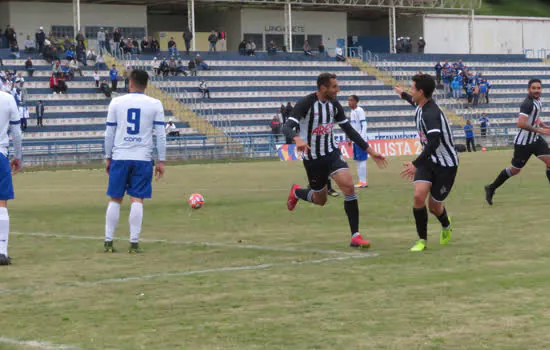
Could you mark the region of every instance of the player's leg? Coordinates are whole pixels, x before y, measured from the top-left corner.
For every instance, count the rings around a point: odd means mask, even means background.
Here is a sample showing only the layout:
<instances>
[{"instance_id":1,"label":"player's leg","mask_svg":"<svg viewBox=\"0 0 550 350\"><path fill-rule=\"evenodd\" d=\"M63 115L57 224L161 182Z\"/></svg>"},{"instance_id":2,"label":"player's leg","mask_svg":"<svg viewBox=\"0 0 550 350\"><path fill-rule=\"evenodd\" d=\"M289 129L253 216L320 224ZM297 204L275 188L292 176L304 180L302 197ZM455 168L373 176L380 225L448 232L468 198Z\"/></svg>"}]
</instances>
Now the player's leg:
<instances>
[{"instance_id":1,"label":"player's leg","mask_svg":"<svg viewBox=\"0 0 550 350\"><path fill-rule=\"evenodd\" d=\"M410 250L414 252L426 250L427 245L427 236L428 214L426 206L426 200L431 190L433 177L433 172L431 166L425 166L417 168L414 179L413 211L418 238L419 238L415 244Z\"/></svg>"},{"instance_id":2,"label":"player's leg","mask_svg":"<svg viewBox=\"0 0 550 350\"><path fill-rule=\"evenodd\" d=\"M338 197L340 195L332 186L332 182L330 178L330 176L327 181L327 193L332 197Z\"/></svg>"},{"instance_id":3,"label":"player's leg","mask_svg":"<svg viewBox=\"0 0 550 350\"><path fill-rule=\"evenodd\" d=\"M104 252L116 252L113 246L114 233L118 224L120 213L120 207L126 190L130 168L130 161L120 160L112 160L109 170L109 180L107 194L110 198L107 208L106 213L105 235L104 248Z\"/></svg>"},{"instance_id":4,"label":"player's leg","mask_svg":"<svg viewBox=\"0 0 550 350\"><path fill-rule=\"evenodd\" d=\"M520 173L521 169L525 166L532 153L530 146L520 146L516 145L514 149L514 153L512 161L511 166L502 170L497 177L492 183L485 186L486 200L490 206L493 204L493 197L496 190L501 186L510 178Z\"/></svg>"},{"instance_id":5,"label":"player's leg","mask_svg":"<svg viewBox=\"0 0 550 350\"><path fill-rule=\"evenodd\" d=\"M361 149L355 144L353 144L354 161L356 161L357 173L359 180L358 184L354 186L357 188L363 188L368 187L367 178L367 163L368 153Z\"/></svg>"},{"instance_id":6,"label":"player's leg","mask_svg":"<svg viewBox=\"0 0 550 350\"><path fill-rule=\"evenodd\" d=\"M315 160L304 160L303 163L305 169L308 177L309 187L307 188L302 188L298 185L293 185L290 191L287 201L287 206L288 210L292 211L300 199L317 205L324 206L327 200L327 184L330 172L326 159L317 159Z\"/></svg>"},{"instance_id":7,"label":"player's leg","mask_svg":"<svg viewBox=\"0 0 550 350\"><path fill-rule=\"evenodd\" d=\"M454 184L455 178L456 178L457 168L435 167L434 176L431 188L431 195L428 203L430 212L439 220L442 226L440 237L440 244L448 244L452 236L452 226L450 218L448 217L446 209L443 203L449 194Z\"/></svg>"},{"instance_id":8,"label":"player's leg","mask_svg":"<svg viewBox=\"0 0 550 350\"><path fill-rule=\"evenodd\" d=\"M151 198L152 194L153 163L149 161L133 161L128 189L127 193L130 197L131 205L129 217L130 235L130 244L129 253L139 253L139 240L142 228L143 214L143 200L147 198Z\"/></svg>"},{"instance_id":9,"label":"player's leg","mask_svg":"<svg viewBox=\"0 0 550 350\"><path fill-rule=\"evenodd\" d=\"M540 137L539 138L535 147L534 153L537 157L538 158L545 163L546 167L546 175L550 183L550 149L546 141Z\"/></svg>"},{"instance_id":10,"label":"player's leg","mask_svg":"<svg viewBox=\"0 0 550 350\"><path fill-rule=\"evenodd\" d=\"M0 154L0 265L11 265L11 259L8 255L8 245L10 224L7 206L9 200L13 199L14 195L11 171L8 158L2 154Z\"/></svg>"},{"instance_id":11,"label":"player's leg","mask_svg":"<svg viewBox=\"0 0 550 350\"><path fill-rule=\"evenodd\" d=\"M341 190L344 195L344 208L348 219L351 236L350 246L366 248L370 247L370 241L364 240L359 231L359 210L358 203L353 182L353 178L346 163L336 151L331 160L331 176Z\"/></svg>"}]
</instances>

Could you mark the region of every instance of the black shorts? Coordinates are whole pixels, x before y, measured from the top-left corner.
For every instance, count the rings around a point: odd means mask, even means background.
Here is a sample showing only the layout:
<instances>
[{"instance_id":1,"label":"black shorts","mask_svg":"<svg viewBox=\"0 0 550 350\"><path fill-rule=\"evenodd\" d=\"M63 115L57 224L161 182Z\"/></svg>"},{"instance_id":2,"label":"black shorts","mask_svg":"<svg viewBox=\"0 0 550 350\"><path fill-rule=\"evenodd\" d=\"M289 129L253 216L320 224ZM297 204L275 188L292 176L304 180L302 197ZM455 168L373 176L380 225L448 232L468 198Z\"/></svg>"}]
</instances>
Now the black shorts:
<instances>
[{"instance_id":1,"label":"black shorts","mask_svg":"<svg viewBox=\"0 0 550 350\"><path fill-rule=\"evenodd\" d=\"M431 183L431 189L430 193L433 199L439 202L444 201L449 194L454 184L458 167L444 167L431 163L427 165L418 167L415 174L414 182L427 182Z\"/></svg>"},{"instance_id":2,"label":"black shorts","mask_svg":"<svg viewBox=\"0 0 550 350\"><path fill-rule=\"evenodd\" d=\"M342 169L348 169L348 165L341 154L339 150L335 150L330 154L320 158L309 160L302 160L308 177L309 184L312 190L318 192L324 189L327 184L329 176L337 172Z\"/></svg>"},{"instance_id":3,"label":"black shorts","mask_svg":"<svg viewBox=\"0 0 550 350\"><path fill-rule=\"evenodd\" d=\"M511 163L514 168L520 169L524 167L531 156L534 155L538 157L548 155L550 155L550 151L549 147L547 143L543 138L539 136L537 140L533 143L528 145L514 145L514 154Z\"/></svg>"}]
</instances>

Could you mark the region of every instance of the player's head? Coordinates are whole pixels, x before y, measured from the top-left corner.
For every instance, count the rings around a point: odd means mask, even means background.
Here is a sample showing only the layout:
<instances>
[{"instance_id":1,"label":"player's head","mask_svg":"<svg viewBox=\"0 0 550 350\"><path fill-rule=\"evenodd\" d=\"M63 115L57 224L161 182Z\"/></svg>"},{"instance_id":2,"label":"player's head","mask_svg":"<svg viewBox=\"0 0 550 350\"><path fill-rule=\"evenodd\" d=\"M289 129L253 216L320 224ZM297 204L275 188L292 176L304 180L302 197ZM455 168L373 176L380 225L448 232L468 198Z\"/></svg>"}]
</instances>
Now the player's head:
<instances>
[{"instance_id":1,"label":"player's head","mask_svg":"<svg viewBox=\"0 0 550 350\"><path fill-rule=\"evenodd\" d=\"M542 84L540 79L535 78L528 81L528 92L529 96L536 99L540 98L540 97L542 93Z\"/></svg>"},{"instance_id":2,"label":"player's head","mask_svg":"<svg viewBox=\"0 0 550 350\"><path fill-rule=\"evenodd\" d=\"M412 79L412 87L411 94L413 101L417 103L423 99L431 99L433 93L435 89L435 81L430 75L426 74L416 74Z\"/></svg>"},{"instance_id":3,"label":"player's head","mask_svg":"<svg viewBox=\"0 0 550 350\"><path fill-rule=\"evenodd\" d=\"M323 98L327 100L332 100L336 99L337 95L340 90L337 79L336 75L331 73L323 73L318 76L317 80L318 94Z\"/></svg>"},{"instance_id":4,"label":"player's head","mask_svg":"<svg viewBox=\"0 0 550 350\"><path fill-rule=\"evenodd\" d=\"M354 95L352 95L348 97L348 107L352 109L358 108L357 107L357 103L358 105L359 100L358 96Z\"/></svg>"},{"instance_id":5,"label":"player's head","mask_svg":"<svg viewBox=\"0 0 550 350\"><path fill-rule=\"evenodd\" d=\"M138 70L136 69L131 72L129 79L129 88L130 92L144 92L147 87L149 77L147 72L143 70Z\"/></svg>"}]
</instances>

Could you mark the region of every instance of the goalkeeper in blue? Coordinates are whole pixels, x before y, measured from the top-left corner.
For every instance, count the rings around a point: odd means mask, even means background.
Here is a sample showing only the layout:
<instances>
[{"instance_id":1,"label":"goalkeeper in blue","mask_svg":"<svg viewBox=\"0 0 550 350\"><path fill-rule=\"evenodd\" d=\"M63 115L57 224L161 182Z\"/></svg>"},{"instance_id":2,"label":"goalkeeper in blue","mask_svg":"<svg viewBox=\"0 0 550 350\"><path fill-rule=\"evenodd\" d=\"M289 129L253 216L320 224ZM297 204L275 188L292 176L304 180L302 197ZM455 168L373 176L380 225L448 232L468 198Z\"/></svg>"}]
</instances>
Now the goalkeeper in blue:
<instances>
[{"instance_id":1,"label":"goalkeeper in blue","mask_svg":"<svg viewBox=\"0 0 550 350\"><path fill-rule=\"evenodd\" d=\"M105 239L104 246L105 252L115 252L113 245L113 236L119 220L121 202L125 194L129 195L131 205L129 217L130 237L129 253L139 253L140 249L138 244L142 226L143 214L143 200L152 197L153 165L156 179L160 179L164 174L164 163L166 156L166 142L163 106L161 102L144 94L149 78L147 72L140 70L133 70L129 78L129 94L113 99L109 106L106 125L105 142L106 171L109 176L109 180L107 194L110 198L106 213ZM156 136L156 141L158 160L154 167L153 154L154 149L153 140L153 130Z\"/></svg>"}]
</instances>

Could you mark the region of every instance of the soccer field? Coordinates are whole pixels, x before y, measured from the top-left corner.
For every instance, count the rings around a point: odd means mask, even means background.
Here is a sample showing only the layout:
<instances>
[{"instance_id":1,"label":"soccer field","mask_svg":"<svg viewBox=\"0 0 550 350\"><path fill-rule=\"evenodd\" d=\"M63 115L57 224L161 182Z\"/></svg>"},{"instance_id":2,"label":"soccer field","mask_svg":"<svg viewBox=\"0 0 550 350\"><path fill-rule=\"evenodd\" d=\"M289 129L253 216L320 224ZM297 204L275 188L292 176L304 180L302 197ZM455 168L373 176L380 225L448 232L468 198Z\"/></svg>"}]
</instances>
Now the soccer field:
<instances>
[{"instance_id":1,"label":"soccer field","mask_svg":"<svg viewBox=\"0 0 550 350\"><path fill-rule=\"evenodd\" d=\"M388 169L380 170L369 160L369 188L359 191L362 235L374 243L368 252L349 249L349 233L342 198L330 198L325 208L300 202L292 214L286 210L286 197L293 181L305 185L305 173L300 162L263 162L168 166L165 179L154 185L153 200L146 202L142 242L145 254L127 255L128 202L123 207L115 245L123 254L103 254L106 175L98 170L26 172L15 177L16 200L10 203L11 226L10 251L14 265L0 269L0 349L407 349L545 349L550 343L550 315L548 309L550 282L549 186L543 164L533 157L523 173L507 182L496 194L493 208L485 204L483 187L510 163L511 151L462 154L458 179L447 203L454 226L454 236L449 246L439 246L439 222L430 216L429 249L421 254L407 251L416 237L412 211L412 185L398 177L404 158L391 158ZM193 212L185 202L193 191L205 195L205 208Z\"/></svg>"}]
</instances>

